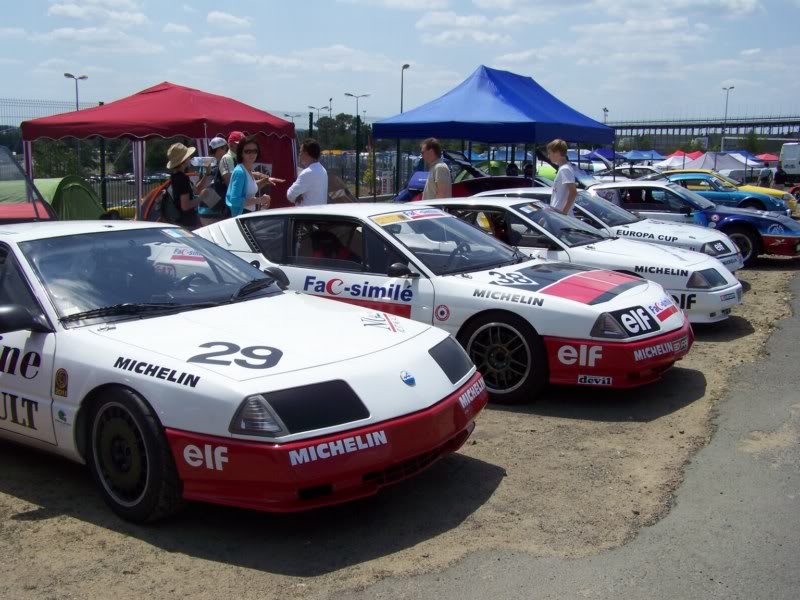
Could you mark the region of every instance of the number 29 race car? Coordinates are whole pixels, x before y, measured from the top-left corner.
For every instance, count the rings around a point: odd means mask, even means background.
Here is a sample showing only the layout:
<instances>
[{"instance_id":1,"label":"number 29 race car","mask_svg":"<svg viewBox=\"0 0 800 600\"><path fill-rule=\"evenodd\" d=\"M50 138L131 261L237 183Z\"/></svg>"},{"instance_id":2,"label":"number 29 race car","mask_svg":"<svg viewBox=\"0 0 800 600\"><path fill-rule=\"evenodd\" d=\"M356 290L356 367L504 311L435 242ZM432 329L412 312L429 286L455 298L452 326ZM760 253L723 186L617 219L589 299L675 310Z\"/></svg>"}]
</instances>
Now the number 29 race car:
<instances>
[{"instance_id":1,"label":"number 29 race car","mask_svg":"<svg viewBox=\"0 0 800 600\"><path fill-rule=\"evenodd\" d=\"M687 319L660 285L637 277L575 265L532 258L439 209L411 204L339 204L304 208L278 209L243 215L195 231L261 268L279 265L288 277L290 288L313 295L351 303L437 325L457 338L480 370L494 402L516 403L533 400L545 383L609 387L632 387L653 381L688 352L694 338Z\"/></svg>"},{"instance_id":2,"label":"number 29 race car","mask_svg":"<svg viewBox=\"0 0 800 600\"><path fill-rule=\"evenodd\" d=\"M122 517L139 523L174 513L186 499L271 511L296 511L371 495L383 486L411 476L462 445L474 428L474 419L488 399L483 380L461 347L441 330L379 311L334 303L282 289L283 273L264 273L198 236L171 226L101 221L8 225L0 231L0 437L87 463L107 504Z\"/></svg>"}]
</instances>

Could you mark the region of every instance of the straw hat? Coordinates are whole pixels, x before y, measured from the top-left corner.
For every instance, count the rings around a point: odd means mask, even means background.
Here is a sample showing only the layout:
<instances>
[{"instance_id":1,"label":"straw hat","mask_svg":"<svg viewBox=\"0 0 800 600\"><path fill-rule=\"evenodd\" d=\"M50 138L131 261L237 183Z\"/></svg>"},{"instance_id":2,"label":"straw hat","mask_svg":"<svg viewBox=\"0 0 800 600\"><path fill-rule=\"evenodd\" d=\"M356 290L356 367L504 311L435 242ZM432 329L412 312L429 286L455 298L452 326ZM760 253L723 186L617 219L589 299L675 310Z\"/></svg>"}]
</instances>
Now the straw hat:
<instances>
[{"instance_id":1,"label":"straw hat","mask_svg":"<svg viewBox=\"0 0 800 600\"><path fill-rule=\"evenodd\" d=\"M169 160L167 164L167 169L172 169L179 166L188 159L196 152L196 148L192 147L188 148L182 143L175 143L169 147L167 154Z\"/></svg>"}]
</instances>

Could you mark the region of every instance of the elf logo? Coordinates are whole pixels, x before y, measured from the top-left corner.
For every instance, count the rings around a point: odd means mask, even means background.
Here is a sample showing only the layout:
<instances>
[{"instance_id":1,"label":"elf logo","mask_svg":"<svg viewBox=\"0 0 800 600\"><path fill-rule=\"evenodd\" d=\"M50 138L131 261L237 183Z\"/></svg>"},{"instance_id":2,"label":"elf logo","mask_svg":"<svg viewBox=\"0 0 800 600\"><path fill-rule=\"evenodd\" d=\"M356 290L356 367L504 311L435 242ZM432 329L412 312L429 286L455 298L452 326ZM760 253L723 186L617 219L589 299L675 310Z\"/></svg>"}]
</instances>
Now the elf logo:
<instances>
[{"instance_id":1,"label":"elf logo","mask_svg":"<svg viewBox=\"0 0 800 600\"><path fill-rule=\"evenodd\" d=\"M696 302L696 294L681 294L679 295L673 295L673 298L682 310L691 310Z\"/></svg>"},{"instance_id":2,"label":"elf logo","mask_svg":"<svg viewBox=\"0 0 800 600\"><path fill-rule=\"evenodd\" d=\"M565 345L559 348L557 355L559 362L565 365L572 365L577 364L583 367L594 367L602 358L602 346L592 346L580 345L577 349L573 346Z\"/></svg>"},{"instance_id":3,"label":"elf logo","mask_svg":"<svg viewBox=\"0 0 800 600\"><path fill-rule=\"evenodd\" d=\"M660 328L656 320L641 306L637 306L626 309L611 312L610 315L616 319L630 335L635 336L651 333L658 331Z\"/></svg>"},{"instance_id":4,"label":"elf logo","mask_svg":"<svg viewBox=\"0 0 800 600\"><path fill-rule=\"evenodd\" d=\"M204 467L210 470L215 470L222 471L225 463L228 463L228 448L223 446L214 447L209 444L205 444L202 449L197 446L189 444L183 449L183 457L186 463L192 467Z\"/></svg>"}]
</instances>

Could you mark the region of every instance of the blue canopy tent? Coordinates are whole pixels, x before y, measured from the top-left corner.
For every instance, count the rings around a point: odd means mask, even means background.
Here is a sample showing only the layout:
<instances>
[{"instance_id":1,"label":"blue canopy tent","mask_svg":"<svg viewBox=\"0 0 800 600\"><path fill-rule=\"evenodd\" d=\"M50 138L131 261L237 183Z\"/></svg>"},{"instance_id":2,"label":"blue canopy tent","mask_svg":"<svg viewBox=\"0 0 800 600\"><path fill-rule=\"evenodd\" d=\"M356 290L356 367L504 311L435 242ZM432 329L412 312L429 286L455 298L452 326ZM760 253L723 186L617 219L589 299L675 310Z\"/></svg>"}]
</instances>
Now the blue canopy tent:
<instances>
[{"instance_id":1,"label":"blue canopy tent","mask_svg":"<svg viewBox=\"0 0 800 600\"><path fill-rule=\"evenodd\" d=\"M611 162L615 160L624 160L625 158L623 154L616 152L610 148L598 148L589 154L589 157L593 159L599 159Z\"/></svg>"},{"instance_id":2,"label":"blue canopy tent","mask_svg":"<svg viewBox=\"0 0 800 600\"><path fill-rule=\"evenodd\" d=\"M647 151L633 150L623 154L624 158L629 161L657 161L664 160L666 157L653 150Z\"/></svg>"},{"instance_id":3,"label":"blue canopy tent","mask_svg":"<svg viewBox=\"0 0 800 600\"><path fill-rule=\"evenodd\" d=\"M615 130L576 111L553 96L531 78L506 71L480 66L470 77L446 94L413 110L373 123L374 138L413 139L432 137L510 144L544 143L560 137L568 141L595 144L612 144Z\"/></svg>"}]
</instances>

